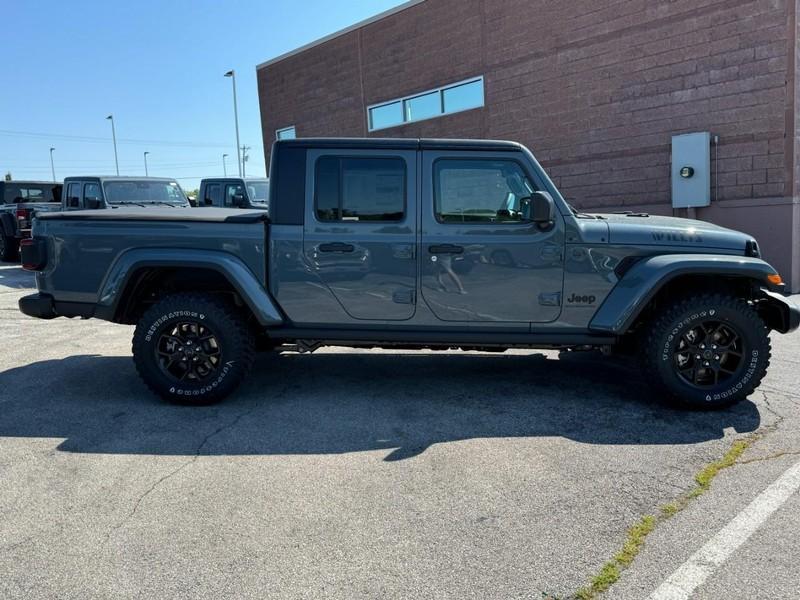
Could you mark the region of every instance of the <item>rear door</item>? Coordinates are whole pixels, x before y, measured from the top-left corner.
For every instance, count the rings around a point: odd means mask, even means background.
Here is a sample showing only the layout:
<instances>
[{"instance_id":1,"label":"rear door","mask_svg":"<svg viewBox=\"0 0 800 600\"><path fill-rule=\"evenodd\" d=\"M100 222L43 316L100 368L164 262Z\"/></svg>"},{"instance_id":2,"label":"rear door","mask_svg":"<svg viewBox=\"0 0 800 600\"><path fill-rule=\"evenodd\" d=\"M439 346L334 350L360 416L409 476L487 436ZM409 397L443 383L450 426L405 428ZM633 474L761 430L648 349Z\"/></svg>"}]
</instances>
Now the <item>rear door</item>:
<instances>
[{"instance_id":1,"label":"rear door","mask_svg":"<svg viewBox=\"0 0 800 600\"><path fill-rule=\"evenodd\" d=\"M525 323L554 321L560 313L560 297L563 281L564 222L558 213L553 227L543 230L529 220L529 196L532 191L545 189L521 154L505 152L425 151L423 157L421 231L421 294L437 318L443 321Z\"/></svg>"},{"instance_id":2,"label":"rear door","mask_svg":"<svg viewBox=\"0 0 800 600\"><path fill-rule=\"evenodd\" d=\"M69 181L66 185L64 193L65 194L64 203L66 210L79 210L83 207L82 202L82 182L78 181Z\"/></svg>"},{"instance_id":3,"label":"rear door","mask_svg":"<svg viewBox=\"0 0 800 600\"><path fill-rule=\"evenodd\" d=\"M415 254L417 205L416 186L416 152L406 150L366 151L353 149L339 150L309 150L307 164L310 200L306 202L303 246L305 265L329 291L347 314L354 319L398 321L409 319L414 315L416 295L416 258ZM329 318L320 314L320 323Z\"/></svg>"},{"instance_id":4,"label":"rear door","mask_svg":"<svg viewBox=\"0 0 800 600\"><path fill-rule=\"evenodd\" d=\"M198 204L201 206L222 207L222 183L209 183L204 186L203 193L203 197Z\"/></svg>"}]
</instances>

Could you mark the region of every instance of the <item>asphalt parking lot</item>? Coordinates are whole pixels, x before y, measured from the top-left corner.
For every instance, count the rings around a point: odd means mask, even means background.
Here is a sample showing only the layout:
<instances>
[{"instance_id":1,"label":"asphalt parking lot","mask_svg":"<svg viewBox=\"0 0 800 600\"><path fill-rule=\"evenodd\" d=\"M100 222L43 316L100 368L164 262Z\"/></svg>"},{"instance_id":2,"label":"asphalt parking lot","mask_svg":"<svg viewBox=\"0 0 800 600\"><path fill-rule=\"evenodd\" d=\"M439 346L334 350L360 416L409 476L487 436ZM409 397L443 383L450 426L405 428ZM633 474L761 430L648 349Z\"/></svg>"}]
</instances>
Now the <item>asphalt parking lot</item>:
<instances>
[{"instance_id":1,"label":"asphalt parking lot","mask_svg":"<svg viewBox=\"0 0 800 600\"><path fill-rule=\"evenodd\" d=\"M798 378L800 335L774 336L770 374L752 398L725 412L680 412L660 406L631 364L593 355L533 351L499 354L321 350L312 355L262 355L241 391L218 407L192 408L171 406L150 395L137 376L130 357L131 327L90 320L35 321L18 313L15 302L33 285L31 276L15 265L1 265L0 282L0 597L51 598L570 598L621 548L632 525L695 487L695 474L727 453L736 440L752 441L735 465L720 472L707 491L652 531L634 562L605 597L647 598L800 458ZM800 587L799 495L795 492L692 590L696 598L745 597L792 598Z\"/></svg>"}]
</instances>

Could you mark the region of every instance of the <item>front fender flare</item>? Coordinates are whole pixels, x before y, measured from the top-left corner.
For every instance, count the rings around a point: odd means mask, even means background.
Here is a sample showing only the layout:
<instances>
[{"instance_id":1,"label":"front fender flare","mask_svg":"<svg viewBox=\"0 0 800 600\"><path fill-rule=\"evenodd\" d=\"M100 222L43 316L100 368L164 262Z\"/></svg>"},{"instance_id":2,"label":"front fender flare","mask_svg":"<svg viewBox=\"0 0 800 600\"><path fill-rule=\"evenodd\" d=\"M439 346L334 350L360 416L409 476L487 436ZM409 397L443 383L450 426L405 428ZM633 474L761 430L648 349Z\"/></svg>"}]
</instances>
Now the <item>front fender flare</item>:
<instances>
[{"instance_id":1,"label":"front fender flare","mask_svg":"<svg viewBox=\"0 0 800 600\"><path fill-rule=\"evenodd\" d=\"M250 269L237 257L224 252L204 250L170 249L147 248L130 250L120 255L110 268L100 289L98 308L111 315L115 314L123 293L127 286L132 275L140 268L154 267L203 268L214 270L226 278L249 308L262 326L273 326L282 324L284 320L281 312L271 297Z\"/></svg>"},{"instance_id":2,"label":"front fender flare","mask_svg":"<svg viewBox=\"0 0 800 600\"><path fill-rule=\"evenodd\" d=\"M656 293L671 280L683 275L703 275L747 278L755 281L762 286L767 284L767 276L777 274L776 270L766 262L758 258L730 255L698 254L664 254L644 258L640 260L626 272L606 298L590 322L589 329L593 331L618 335L625 333Z\"/></svg>"}]
</instances>

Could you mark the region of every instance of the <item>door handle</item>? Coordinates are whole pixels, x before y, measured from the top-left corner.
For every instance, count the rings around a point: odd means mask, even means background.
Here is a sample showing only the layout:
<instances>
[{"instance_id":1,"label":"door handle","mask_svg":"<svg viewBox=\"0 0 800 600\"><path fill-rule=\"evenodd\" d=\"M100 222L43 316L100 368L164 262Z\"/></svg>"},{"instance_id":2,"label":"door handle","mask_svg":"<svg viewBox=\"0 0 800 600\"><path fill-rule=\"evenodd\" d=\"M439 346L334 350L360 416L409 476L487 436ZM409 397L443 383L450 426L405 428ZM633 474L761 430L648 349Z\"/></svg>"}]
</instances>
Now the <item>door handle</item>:
<instances>
[{"instance_id":1,"label":"door handle","mask_svg":"<svg viewBox=\"0 0 800 600\"><path fill-rule=\"evenodd\" d=\"M319 252L331 252L348 253L353 252L355 248L354 245L340 242L333 242L329 243L319 244Z\"/></svg>"},{"instance_id":2,"label":"door handle","mask_svg":"<svg viewBox=\"0 0 800 600\"><path fill-rule=\"evenodd\" d=\"M442 244L438 245L431 245L428 249L430 254L462 254L464 251L464 247L451 244Z\"/></svg>"}]
</instances>

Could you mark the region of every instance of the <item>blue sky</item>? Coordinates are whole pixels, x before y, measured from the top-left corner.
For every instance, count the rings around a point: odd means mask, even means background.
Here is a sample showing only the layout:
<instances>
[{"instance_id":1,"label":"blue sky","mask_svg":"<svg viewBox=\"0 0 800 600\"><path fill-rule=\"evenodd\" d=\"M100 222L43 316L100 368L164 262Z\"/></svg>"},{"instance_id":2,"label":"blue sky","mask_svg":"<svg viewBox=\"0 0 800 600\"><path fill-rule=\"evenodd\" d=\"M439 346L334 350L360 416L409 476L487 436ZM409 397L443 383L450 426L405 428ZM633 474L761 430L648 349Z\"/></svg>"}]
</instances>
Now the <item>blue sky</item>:
<instances>
[{"instance_id":1,"label":"blue sky","mask_svg":"<svg viewBox=\"0 0 800 600\"><path fill-rule=\"evenodd\" d=\"M228 153L228 174L236 171L231 81L222 75L229 69L236 69L241 142L252 147L247 174L265 175L255 70L259 63L397 5L402 0L308 0L218 1L62 1L28 2L13 0L4 4L0 54L3 63L0 91L0 176L9 170L15 179L50 179L49 147L53 146L57 179L80 174L114 174L114 161L110 124L104 117L114 113L121 174L144 175L143 152L148 151L149 174L176 177L185 189L195 188L201 176L222 174L222 153Z\"/></svg>"}]
</instances>

